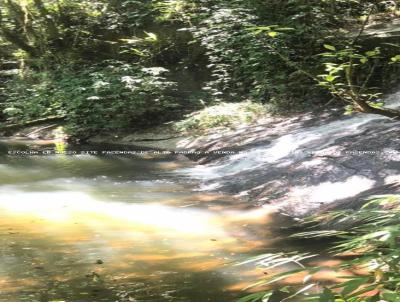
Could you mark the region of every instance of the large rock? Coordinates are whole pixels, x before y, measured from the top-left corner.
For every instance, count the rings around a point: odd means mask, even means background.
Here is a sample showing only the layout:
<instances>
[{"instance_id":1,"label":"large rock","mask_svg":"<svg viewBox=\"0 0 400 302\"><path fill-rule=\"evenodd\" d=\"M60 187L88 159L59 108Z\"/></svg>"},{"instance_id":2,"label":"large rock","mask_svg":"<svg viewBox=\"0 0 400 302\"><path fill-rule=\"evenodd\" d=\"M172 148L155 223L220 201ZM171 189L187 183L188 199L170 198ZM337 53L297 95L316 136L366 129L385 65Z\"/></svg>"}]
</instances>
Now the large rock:
<instances>
[{"instance_id":1,"label":"large rock","mask_svg":"<svg viewBox=\"0 0 400 302\"><path fill-rule=\"evenodd\" d=\"M365 38L377 38L386 39L390 38L397 39L395 38L400 39L400 18L394 19L395 18L391 19L386 22L379 22L371 25L367 27L362 36Z\"/></svg>"},{"instance_id":2,"label":"large rock","mask_svg":"<svg viewBox=\"0 0 400 302\"><path fill-rule=\"evenodd\" d=\"M189 174L197 176L205 182L204 189L212 189L240 196L253 204L270 204L292 216L307 216L330 204L337 204L343 207L340 201L349 201L353 197L363 198L365 192L379 192L383 194L394 193L395 186L386 186L400 180L400 138L399 133L400 123L381 116L361 114L350 117L346 117L328 113L324 115L318 114L304 114L291 119L277 119L268 121L264 124L243 127L218 137L211 135L186 144L191 147L207 151L241 149L240 153L208 160L206 165L190 169ZM392 106L400 102L400 93L391 97Z\"/></svg>"}]
</instances>

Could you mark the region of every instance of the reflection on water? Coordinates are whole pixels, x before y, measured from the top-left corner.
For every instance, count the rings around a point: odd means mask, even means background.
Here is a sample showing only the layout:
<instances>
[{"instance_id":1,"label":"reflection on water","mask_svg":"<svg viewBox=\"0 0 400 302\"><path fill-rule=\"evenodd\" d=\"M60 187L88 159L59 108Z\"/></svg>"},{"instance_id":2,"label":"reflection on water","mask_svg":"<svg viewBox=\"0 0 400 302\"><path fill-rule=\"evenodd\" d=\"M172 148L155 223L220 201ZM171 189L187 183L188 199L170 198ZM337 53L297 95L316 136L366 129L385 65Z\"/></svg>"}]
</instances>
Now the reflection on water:
<instances>
[{"instance_id":1,"label":"reflection on water","mask_svg":"<svg viewBox=\"0 0 400 302\"><path fill-rule=\"evenodd\" d=\"M247 284L262 276L262 272L254 271L253 266L235 266L231 265L272 246L276 240L267 227L269 220L273 218L272 210L267 208L247 209L247 205L223 196L199 193L191 180L175 173L173 169L190 163L166 157L114 157L68 156L26 157L2 156L0 162L0 300L9 302L26 301L110 302L115 301L183 301L198 302L209 301L218 302L231 301L244 294L239 291Z\"/></svg>"}]
</instances>

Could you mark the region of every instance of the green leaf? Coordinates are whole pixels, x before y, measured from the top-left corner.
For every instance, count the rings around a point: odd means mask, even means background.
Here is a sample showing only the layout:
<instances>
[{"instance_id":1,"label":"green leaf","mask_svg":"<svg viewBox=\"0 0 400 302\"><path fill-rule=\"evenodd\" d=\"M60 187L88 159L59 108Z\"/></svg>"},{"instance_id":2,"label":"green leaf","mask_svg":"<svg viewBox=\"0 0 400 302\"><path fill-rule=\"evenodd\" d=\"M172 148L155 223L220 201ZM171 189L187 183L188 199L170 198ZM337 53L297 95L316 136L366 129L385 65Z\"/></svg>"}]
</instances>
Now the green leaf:
<instances>
[{"instance_id":1,"label":"green leaf","mask_svg":"<svg viewBox=\"0 0 400 302\"><path fill-rule=\"evenodd\" d=\"M333 46L328 44L325 44L323 45L324 47L325 48L332 51L336 51L336 47Z\"/></svg>"},{"instance_id":2,"label":"green leaf","mask_svg":"<svg viewBox=\"0 0 400 302\"><path fill-rule=\"evenodd\" d=\"M331 290L325 287L323 293L321 294L319 298L319 302L335 302L335 297Z\"/></svg>"},{"instance_id":3,"label":"green leaf","mask_svg":"<svg viewBox=\"0 0 400 302\"><path fill-rule=\"evenodd\" d=\"M157 35L153 33L149 32L145 32L146 36L147 34L146 40L154 42L156 42L158 39Z\"/></svg>"},{"instance_id":4,"label":"green leaf","mask_svg":"<svg viewBox=\"0 0 400 302\"><path fill-rule=\"evenodd\" d=\"M133 54L135 54L139 56L146 56L146 54L138 49L134 48L131 49L131 50Z\"/></svg>"},{"instance_id":5,"label":"green leaf","mask_svg":"<svg viewBox=\"0 0 400 302\"><path fill-rule=\"evenodd\" d=\"M361 277L363 278L359 278L348 281L342 284L343 290L342 290L341 294L345 296L351 293L362 285L366 284L368 282L369 278L370 277Z\"/></svg>"},{"instance_id":6,"label":"green leaf","mask_svg":"<svg viewBox=\"0 0 400 302\"><path fill-rule=\"evenodd\" d=\"M307 285L296 292L290 296L285 299L291 299L295 297L300 295L301 294L306 293L308 290L317 285L318 284L312 283L308 285Z\"/></svg>"},{"instance_id":7,"label":"green leaf","mask_svg":"<svg viewBox=\"0 0 400 302\"><path fill-rule=\"evenodd\" d=\"M269 33L268 31L268 35L273 38L275 38L278 34L278 33L274 31L270 31Z\"/></svg>"},{"instance_id":8,"label":"green leaf","mask_svg":"<svg viewBox=\"0 0 400 302\"><path fill-rule=\"evenodd\" d=\"M264 302L268 302L270 297L271 297L274 292L272 291L268 291L270 292L262 292L251 294L241 298L235 302L258 302L256 301Z\"/></svg>"},{"instance_id":9,"label":"green leaf","mask_svg":"<svg viewBox=\"0 0 400 302\"><path fill-rule=\"evenodd\" d=\"M373 57L379 54L379 51L377 50L373 50L375 51L368 51L365 53L367 57Z\"/></svg>"},{"instance_id":10,"label":"green leaf","mask_svg":"<svg viewBox=\"0 0 400 302\"><path fill-rule=\"evenodd\" d=\"M289 31L296 30L294 28L284 27L283 28L279 27L281 28L276 28L276 30L283 31Z\"/></svg>"},{"instance_id":11,"label":"green leaf","mask_svg":"<svg viewBox=\"0 0 400 302\"><path fill-rule=\"evenodd\" d=\"M325 76L325 80L329 82L333 82L337 77L338 76L334 76L330 74Z\"/></svg>"},{"instance_id":12,"label":"green leaf","mask_svg":"<svg viewBox=\"0 0 400 302\"><path fill-rule=\"evenodd\" d=\"M400 55L397 55L393 57L392 56L391 61L397 63L395 62L400 62Z\"/></svg>"},{"instance_id":13,"label":"green leaf","mask_svg":"<svg viewBox=\"0 0 400 302\"><path fill-rule=\"evenodd\" d=\"M377 284L373 284L365 287L360 288L362 289L356 291L351 294L351 297L358 297L366 293L376 289L377 288Z\"/></svg>"},{"instance_id":14,"label":"green leaf","mask_svg":"<svg viewBox=\"0 0 400 302\"><path fill-rule=\"evenodd\" d=\"M249 30L266 31L270 31L271 29L271 27L269 26L255 26L257 27L252 27L248 28Z\"/></svg>"},{"instance_id":15,"label":"green leaf","mask_svg":"<svg viewBox=\"0 0 400 302\"><path fill-rule=\"evenodd\" d=\"M389 302L400 302L400 295L398 293L392 292L386 292L381 295L383 299L384 299Z\"/></svg>"}]
</instances>

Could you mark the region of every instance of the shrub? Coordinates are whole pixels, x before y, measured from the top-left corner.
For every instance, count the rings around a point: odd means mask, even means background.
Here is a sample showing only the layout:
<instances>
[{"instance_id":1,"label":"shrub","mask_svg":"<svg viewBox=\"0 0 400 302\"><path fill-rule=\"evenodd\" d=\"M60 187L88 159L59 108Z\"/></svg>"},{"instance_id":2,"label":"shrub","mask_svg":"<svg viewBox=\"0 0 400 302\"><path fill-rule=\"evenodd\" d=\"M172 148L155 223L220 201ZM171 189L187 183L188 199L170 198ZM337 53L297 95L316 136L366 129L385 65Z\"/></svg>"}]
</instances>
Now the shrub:
<instances>
[{"instance_id":1,"label":"shrub","mask_svg":"<svg viewBox=\"0 0 400 302\"><path fill-rule=\"evenodd\" d=\"M254 261L265 268L277 267L289 263L296 263L299 268L295 270L290 270L277 274L273 274L266 280L259 282L255 285L272 285L278 289L246 296L238 301L242 302L255 301L274 302L273 298L278 292L285 297L282 301L333 302L372 302L376 301L395 302L399 301L400 283L400 195L382 197L368 202L360 210L353 210L332 212L308 219L308 222L317 222L319 226L331 227L324 230L318 229L295 235L294 237L301 238L327 238L333 236L340 239L330 250L331 256L342 255L354 255L344 259L342 264L337 267L310 266L301 264L303 260L310 258L310 255L299 254L295 255L287 255L281 254L261 256L249 261ZM340 276L347 272L354 270L360 272L342 278L343 281L329 284L320 282L314 277L317 273L327 269L333 270ZM288 277L293 276L299 273L306 273L303 283L293 286L277 287L278 283ZM315 292L310 292L311 288Z\"/></svg>"},{"instance_id":2,"label":"shrub","mask_svg":"<svg viewBox=\"0 0 400 302\"><path fill-rule=\"evenodd\" d=\"M196 112L189 115L183 120L175 123L175 128L179 131L188 131L192 132L201 131L218 127L233 127L241 124L254 122L261 117L267 115L266 107L258 103L254 103L249 101L244 102L236 103L221 103L217 105L211 106Z\"/></svg>"},{"instance_id":3,"label":"shrub","mask_svg":"<svg viewBox=\"0 0 400 302\"><path fill-rule=\"evenodd\" d=\"M1 104L2 114L3 112L5 121L10 122L22 122L52 115L62 115L66 112L63 107L62 100L56 98L57 88L51 76L47 73L42 72L42 73L31 72L26 74L23 78L17 77L6 82L4 90L6 96L4 103Z\"/></svg>"},{"instance_id":4,"label":"shrub","mask_svg":"<svg viewBox=\"0 0 400 302\"><path fill-rule=\"evenodd\" d=\"M303 109L311 104L313 100L320 96L322 90L315 86L310 79L303 75L280 59L269 47L271 43L288 57L293 60L309 66L315 66L319 58L314 57L320 52L321 38L332 34L328 26L335 28L336 24L329 18L329 12L324 11L318 6L314 9L310 6L301 6L279 1L253 1L214 1L199 3L197 14L193 17L190 29L196 41L203 46L209 62L208 67L211 72L212 79L204 84L203 89L208 92L209 98L215 101L231 101L245 98L264 103L269 103L271 110L280 112L285 111L289 108L293 110ZM275 39L260 35L255 35L251 28L261 25L270 24L278 24L287 31ZM308 19L316 21L304 24L304 20L306 13ZM293 27L294 31L288 31L288 27Z\"/></svg>"},{"instance_id":5,"label":"shrub","mask_svg":"<svg viewBox=\"0 0 400 302\"><path fill-rule=\"evenodd\" d=\"M84 133L89 135L101 130L118 130L137 127L162 122L172 117L175 113L174 109L179 106L174 96L175 84L164 77L167 70L159 67L144 68L118 62L108 61L106 65L95 65L79 71L62 70L57 74L46 75L41 74L39 83L37 74L28 79L23 80L17 79L9 83L8 88L10 97L7 102L7 108L3 110L9 119L15 119L13 112L18 111L18 119L26 120L54 114L67 114L67 130L74 135L79 136ZM14 91L13 87L18 87Z\"/></svg>"}]
</instances>

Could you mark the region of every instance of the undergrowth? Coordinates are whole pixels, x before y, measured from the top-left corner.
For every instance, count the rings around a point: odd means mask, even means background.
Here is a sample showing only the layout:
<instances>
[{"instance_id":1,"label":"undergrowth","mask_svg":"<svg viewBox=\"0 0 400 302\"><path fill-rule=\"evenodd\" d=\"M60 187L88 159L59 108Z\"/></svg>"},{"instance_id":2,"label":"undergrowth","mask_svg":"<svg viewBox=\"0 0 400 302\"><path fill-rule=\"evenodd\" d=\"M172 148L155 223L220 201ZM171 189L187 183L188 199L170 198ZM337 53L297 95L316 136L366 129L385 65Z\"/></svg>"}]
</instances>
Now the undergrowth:
<instances>
[{"instance_id":1,"label":"undergrowth","mask_svg":"<svg viewBox=\"0 0 400 302\"><path fill-rule=\"evenodd\" d=\"M321 265L309 265L308 259L318 256L303 253L287 254L283 253L262 255L256 258L250 259L246 263L253 262L267 270L282 268L281 272L268 274L266 279L254 283L251 287L268 287L273 289L249 295L236 302L288 302L292 301L311 302L396 302L400 301L400 195L390 195L377 198L368 202L361 208L357 210L347 210L331 212L307 219L304 223L312 225L308 231L293 236L305 240L311 240L315 238L337 238L337 241L329 251L331 257L341 257L342 263L334 267ZM328 282L319 280L317 274L328 270L337 277L336 281ZM295 285L285 285L286 278L299 276L300 273L302 281ZM299 268L287 270L283 269L289 263L294 264Z\"/></svg>"}]
</instances>

